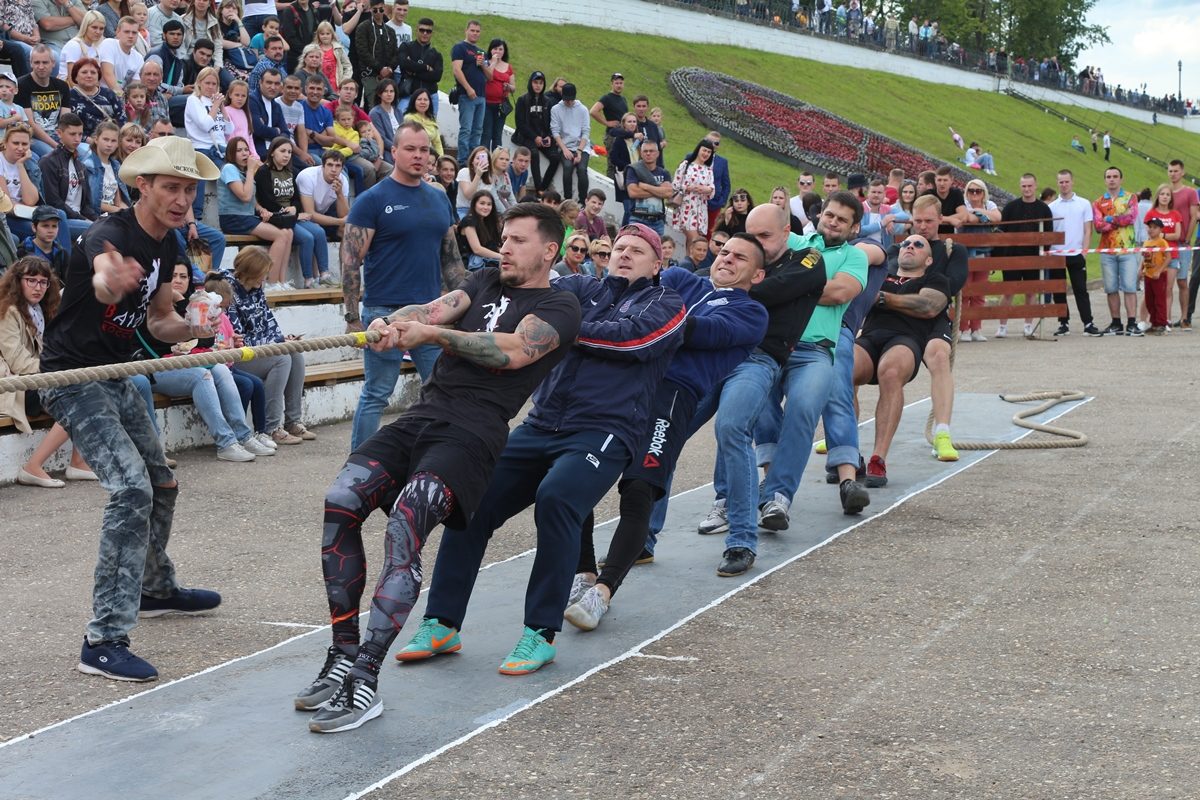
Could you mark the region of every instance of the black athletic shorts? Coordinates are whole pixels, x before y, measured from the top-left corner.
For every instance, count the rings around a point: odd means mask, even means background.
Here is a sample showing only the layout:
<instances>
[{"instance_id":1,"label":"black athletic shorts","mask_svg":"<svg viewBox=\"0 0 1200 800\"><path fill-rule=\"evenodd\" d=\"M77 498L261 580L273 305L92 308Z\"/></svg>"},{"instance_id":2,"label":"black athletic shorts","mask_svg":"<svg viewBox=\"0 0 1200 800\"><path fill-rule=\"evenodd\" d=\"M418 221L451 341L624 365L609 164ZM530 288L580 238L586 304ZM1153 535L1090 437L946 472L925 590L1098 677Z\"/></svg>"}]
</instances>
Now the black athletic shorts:
<instances>
[{"instance_id":1,"label":"black athletic shorts","mask_svg":"<svg viewBox=\"0 0 1200 800\"><path fill-rule=\"evenodd\" d=\"M873 363L872 376L869 383L878 384L877 371L880 360L887 351L895 347L906 347L912 352L914 359L914 365L912 373L907 382L911 382L917 375L922 361L924 343L918 341L908 334L882 329L877 329L864 332L855 340L855 344L863 348Z\"/></svg>"},{"instance_id":2,"label":"black athletic shorts","mask_svg":"<svg viewBox=\"0 0 1200 800\"><path fill-rule=\"evenodd\" d=\"M642 480L654 487L656 500L665 495L667 484L689 435L689 430L698 402L691 394L672 381L663 380L652 404L648 431L643 439L644 445L634 456L622 476L621 483L631 480Z\"/></svg>"},{"instance_id":3,"label":"black athletic shorts","mask_svg":"<svg viewBox=\"0 0 1200 800\"><path fill-rule=\"evenodd\" d=\"M935 321L926 342L936 339L941 339L945 341L949 344L953 344L953 321L945 310Z\"/></svg>"},{"instance_id":4,"label":"black athletic shorts","mask_svg":"<svg viewBox=\"0 0 1200 800\"><path fill-rule=\"evenodd\" d=\"M479 437L451 423L419 417L402 416L378 431L355 450L356 454L378 461L393 479L402 484L417 472L429 472L439 477L454 495L454 509L445 524L456 529L465 529L488 486L497 458Z\"/></svg>"}]
</instances>

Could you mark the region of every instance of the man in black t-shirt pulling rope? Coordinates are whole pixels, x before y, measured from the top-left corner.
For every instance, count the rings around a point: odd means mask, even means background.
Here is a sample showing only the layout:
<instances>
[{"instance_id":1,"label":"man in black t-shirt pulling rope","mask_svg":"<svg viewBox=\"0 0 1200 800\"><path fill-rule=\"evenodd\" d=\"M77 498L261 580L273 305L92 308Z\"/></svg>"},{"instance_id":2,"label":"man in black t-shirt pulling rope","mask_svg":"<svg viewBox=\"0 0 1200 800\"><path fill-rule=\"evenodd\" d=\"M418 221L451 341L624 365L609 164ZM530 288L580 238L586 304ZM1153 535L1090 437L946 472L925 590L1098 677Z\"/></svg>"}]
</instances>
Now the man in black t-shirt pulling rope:
<instances>
[{"instance_id":1,"label":"man in black t-shirt pulling rope","mask_svg":"<svg viewBox=\"0 0 1200 800\"><path fill-rule=\"evenodd\" d=\"M874 306L865 319L862 331L855 344L854 369L854 386L870 383L879 384L879 396L876 408L874 450L868 465L866 481L868 487L877 488L887 484L886 457L900 420L904 404L903 387L917 375L927 343L940 315L949 303L949 285L945 275L928 269L933 263L931 244L925 237L914 234L901 241L897 259L898 273L886 278Z\"/></svg>"},{"instance_id":2,"label":"man in black t-shirt pulling rope","mask_svg":"<svg viewBox=\"0 0 1200 800\"><path fill-rule=\"evenodd\" d=\"M158 676L154 667L129 651L129 635L138 617L173 613L196 614L216 608L222 598L214 591L179 588L166 550L178 489L144 402L130 377L40 390L43 406L70 434L75 447L97 475L109 498L103 517L93 596L93 620L88 623L78 670L124 681L150 681ZM135 333L143 323L154 337L168 344L213 335L212 329L191 326L175 312L170 282L178 254L174 231L184 223L196 193L198 181L216 179L219 170L184 138L170 136L154 140L130 156L120 168L120 180L137 186L141 199L131 208L107 215L92 225L72 251L60 313L47 326L41 362L42 373L129 361L134 351Z\"/></svg>"},{"instance_id":3,"label":"man in black t-shirt pulling rope","mask_svg":"<svg viewBox=\"0 0 1200 800\"><path fill-rule=\"evenodd\" d=\"M563 359L580 330L580 306L575 294L550 288L549 275L562 243L564 228L553 208L525 202L512 208L505 217L500 267L478 270L458 289L426 304L405 306L369 326L385 335L373 348L410 348L431 343L444 349L417 401L400 417L374 434L354 450L326 493L322 558L334 638L315 682L294 697L297 710L318 712L308 724L313 732L332 733L356 728L383 712L376 685L382 660L418 599L422 581L421 550L431 530L442 522L464 529L474 515L509 435L508 423L550 371ZM384 567L375 589L364 639L360 643L359 607L366 580L366 562L360 526L377 507L388 510ZM457 633L434 641L441 652L453 652L461 647Z\"/></svg>"}]
</instances>

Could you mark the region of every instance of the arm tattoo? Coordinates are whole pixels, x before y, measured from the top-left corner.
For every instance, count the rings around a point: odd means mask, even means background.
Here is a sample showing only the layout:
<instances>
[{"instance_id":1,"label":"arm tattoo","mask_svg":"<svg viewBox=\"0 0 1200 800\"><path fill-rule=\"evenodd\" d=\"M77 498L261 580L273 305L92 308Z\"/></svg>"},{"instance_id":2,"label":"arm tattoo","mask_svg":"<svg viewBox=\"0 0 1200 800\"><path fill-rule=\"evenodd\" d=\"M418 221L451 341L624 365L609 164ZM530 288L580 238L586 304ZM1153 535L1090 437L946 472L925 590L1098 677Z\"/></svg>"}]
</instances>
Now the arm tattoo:
<instances>
[{"instance_id":1,"label":"arm tattoo","mask_svg":"<svg viewBox=\"0 0 1200 800\"><path fill-rule=\"evenodd\" d=\"M946 295L934 289L923 289L916 295L907 295L889 294L888 299L889 307L906 315L921 318L932 318L948 304L948 299Z\"/></svg>"},{"instance_id":2,"label":"arm tattoo","mask_svg":"<svg viewBox=\"0 0 1200 800\"><path fill-rule=\"evenodd\" d=\"M360 269L368 247L368 229L347 223L344 230L340 250L340 263L344 300L347 310L357 310L362 290Z\"/></svg>"},{"instance_id":3,"label":"arm tattoo","mask_svg":"<svg viewBox=\"0 0 1200 800\"><path fill-rule=\"evenodd\" d=\"M442 240L441 251L441 261L442 281L445 288L452 292L460 287L466 276L466 271L462 261L453 227L448 229Z\"/></svg>"},{"instance_id":4,"label":"arm tattoo","mask_svg":"<svg viewBox=\"0 0 1200 800\"><path fill-rule=\"evenodd\" d=\"M518 326L515 332L520 338L523 354L532 362L536 361L559 347L560 341L558 331L551 325L532 314L524 318Z\"/></svg>"},{"instance_id":5,"label":"arm tattoo","mask_svg":"<svg viewBox=\"0 0 1200 800\"><path fill-rule=\"evenodd\" d=\"M497 344L495 334L484 332L467 333L453 329L440 329L435 341L446 351L484 367L503 369L509 365L510 359Z\"/></svg>"},{"instance_id":6,"label":"arm tattoo","mask_svg":"<svg viewBox=\"0 0 1200 800\"><path fill-rule=\"evenodd\" d=\"M470 298L464 291L456 290L426 304L405 306L399 309L387 318L389 322L404 320L409 320L431 325L445 325L450 324L461 316L460 310L470 303Z\"/></svg>"}]
</instances>

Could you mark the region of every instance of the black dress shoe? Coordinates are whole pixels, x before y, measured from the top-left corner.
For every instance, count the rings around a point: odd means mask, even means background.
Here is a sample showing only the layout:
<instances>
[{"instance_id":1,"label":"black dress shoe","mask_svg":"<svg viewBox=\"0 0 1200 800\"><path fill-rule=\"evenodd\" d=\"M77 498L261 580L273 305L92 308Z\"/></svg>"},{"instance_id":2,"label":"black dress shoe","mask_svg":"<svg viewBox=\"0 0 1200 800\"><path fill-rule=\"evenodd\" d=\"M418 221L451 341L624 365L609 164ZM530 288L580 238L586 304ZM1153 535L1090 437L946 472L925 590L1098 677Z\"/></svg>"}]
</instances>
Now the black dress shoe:
<instances>
[{"instance_id":1,"label":"black dress shoe","mask_svg":"<svg viewBox=\"0 0 1200 800\"><path fill-rule=\"evenodd\" d=\"M870 503L869 494L866 489L860 482L853 480L846 480L840 484L840 498L844 515L857 515Z\"/></svg>"},{"instance_id":2,"label":"black dress shoe","mask_svg":"<svg viewBox=\"0 0 1200 800\"><path fill-rule=\"evenodd\" d=\"M734 547L726 550L723 555L723 559L717 570L717 575L723 577L730 577L740 575L748 571L755 561L755 554L746 547Z\"/></svg>"}]
</instances>

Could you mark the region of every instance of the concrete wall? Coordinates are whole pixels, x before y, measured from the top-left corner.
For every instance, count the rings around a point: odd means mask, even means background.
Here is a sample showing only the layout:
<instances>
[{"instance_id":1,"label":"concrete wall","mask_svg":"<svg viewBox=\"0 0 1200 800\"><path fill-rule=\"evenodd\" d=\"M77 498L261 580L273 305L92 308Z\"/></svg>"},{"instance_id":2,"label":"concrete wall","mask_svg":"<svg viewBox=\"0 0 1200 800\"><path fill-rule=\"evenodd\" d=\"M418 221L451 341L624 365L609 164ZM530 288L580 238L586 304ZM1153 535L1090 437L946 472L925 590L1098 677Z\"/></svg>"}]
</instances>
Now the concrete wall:
<instances>
[{"instance_id":1,"label":"concrete wall","mask_svg":"<svg viewBox=\"0 0 1200 800\"><path fill-rule=\"evenodd\" d=\"M422 8L605 28L622 31L654 30L683 41L746 47L831 64L891 72L926 81L988 91L999 91L1008 82L996 76L957 69L920 59L874 51L824 38L771 28L696 11L637 0L608 0L601 6L528 0L421 0ZM1019 91L1039 99L1088 107L1149 123L1152 114L1126 106L1015 82ZM1200 133L1200 117L1183 118L1160 115L1159 122ZM720 64L704 66L720 71ZM493 34L485 29L485 38Z\"/></svg>"}]
</instances>

